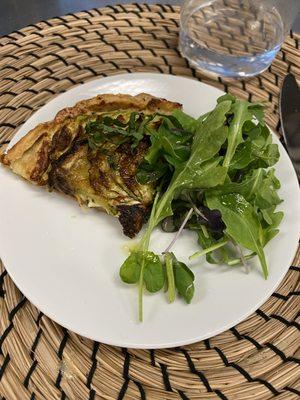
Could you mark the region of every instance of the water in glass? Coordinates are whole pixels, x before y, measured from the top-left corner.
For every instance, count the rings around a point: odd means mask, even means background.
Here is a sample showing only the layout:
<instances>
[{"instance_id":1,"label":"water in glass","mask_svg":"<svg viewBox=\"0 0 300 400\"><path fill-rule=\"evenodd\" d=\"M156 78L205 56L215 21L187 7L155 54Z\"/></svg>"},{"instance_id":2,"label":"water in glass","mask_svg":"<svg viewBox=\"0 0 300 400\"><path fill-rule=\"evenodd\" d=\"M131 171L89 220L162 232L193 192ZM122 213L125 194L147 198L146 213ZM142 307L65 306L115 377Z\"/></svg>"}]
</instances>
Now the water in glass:
<instances>
[{"instance_id":1,"label":"water in glass","mask_svg":"<svg viewBox=\"0 0 300 400\"><path fill-rule=\"evenodd\" d=\"M272 1L256 0L214 0L206 1L196 0L194 1L186 1L181 12L180 50L194 65L222 76L237 77L243 77L255 75L266 69L270 64L278 51L284 39L284 26L281 15Z\"/></svg>"}]
</instances>

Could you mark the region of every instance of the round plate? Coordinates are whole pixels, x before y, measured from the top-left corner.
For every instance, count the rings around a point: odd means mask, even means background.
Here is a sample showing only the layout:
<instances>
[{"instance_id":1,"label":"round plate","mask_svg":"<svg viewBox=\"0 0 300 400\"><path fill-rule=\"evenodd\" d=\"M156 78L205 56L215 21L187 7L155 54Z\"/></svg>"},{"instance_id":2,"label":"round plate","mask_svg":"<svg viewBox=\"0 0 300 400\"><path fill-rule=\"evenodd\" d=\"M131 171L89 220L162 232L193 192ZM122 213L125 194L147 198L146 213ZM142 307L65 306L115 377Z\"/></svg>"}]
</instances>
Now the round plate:
<instances>
[{"instance_id":1,"label":"round plate","mask_svg":"<svg viewBox=\"0 0 300 400\"><path fill-rule=\"evenodd\" d=\"M127 347L146 348L159 348L183 345L213 336L233 326L251 314L271 295L285 275L291 263L298 244L300 213L300 197L296 176L287 154L274 134L274 142L279 144L281 158L276 167L278 177L283 184L279 195L285 200L279 207L285 214L278 236L269 243L265 250L270 272L269 279L264 281L256 257L251 264L251 273L247 276L242 269L208 264L203 260L192 263L196 278L195 296L191 304L187 305L179 298L170 306L164 293L144 296L144 323L137 322L137 287L120 283L118 274L120 265L126 257L125 246L129 241L122 233L118 220L108 215L91 210L83 210L71 199L57 193L48 193L45 189L31 185L4 168L0 168L1 191L0 198L0 253L6 268L15 283L28 299L48 316L67 328L87 337L109 344ZM57 111L78 101L102 93L121 93L136 94L145 92L182 103L186 112L194 116L198 116L213 108L222 92L214 88L187 78L157 74L127 74L98 79L76 87L60 95L39 110L23 125L14 138L15 142L37 124L53 118ZM185 232L173 248L179 259L188 262L188 256L197 250L196 237L192 232ZM151 249L158 252L162 251L172 238L172 234L162 233L158 228L152 235Z\"/></svg>"}]
</instances>

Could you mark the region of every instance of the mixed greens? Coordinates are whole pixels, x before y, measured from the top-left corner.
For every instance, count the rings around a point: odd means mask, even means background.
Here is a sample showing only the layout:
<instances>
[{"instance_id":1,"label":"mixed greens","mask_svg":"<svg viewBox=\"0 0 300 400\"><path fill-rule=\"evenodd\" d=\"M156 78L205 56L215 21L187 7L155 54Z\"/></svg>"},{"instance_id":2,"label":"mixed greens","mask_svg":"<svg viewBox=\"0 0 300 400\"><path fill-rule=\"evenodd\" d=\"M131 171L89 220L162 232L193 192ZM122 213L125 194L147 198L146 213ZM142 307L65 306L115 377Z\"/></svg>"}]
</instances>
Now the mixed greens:
<instances>
[{"instance_id":1,"label":"mixed greens","mask_svg":"<svg viewBox=\"0 0 300 400\"><path fill-rule=\"evenodd\" d=\"M283 212L276 212L276 207L281 201L277 193L280 185L271 167L279 160L278 146L272 143L272 138L268 128L264 122L264 106L259 103L251 103L237 99L231 95L224 95L218 99L216 108L196 120L178 109L170 116L160 116L161 121L158 129L149 128L142 133L148 135L151 144L143 161L139 166L137 180L143 184L155 181L158 189L144 235L120 268L120 276L123 282L131 284L138 284L139 298L139 320L143 320L143 292L145 287L151 294L166 288L169 302L174 302L177 293L189 304L194 294L194 275L188 266L178 260L170 249L184 228L194 231L201 249L189 258L193 259L205 255L207 261L214 264L243 265L248 270L247 260L258 255L264 278L268 278L268 268L264 252L264 245L278 233L278 227L283 216ZM160 224L163 230L176 233L173 241L162 255L157 255L150 251L150 239L152 230ZM132 132L141 132L146 123L127 131L127 136ZM144 136L134 133L134 146Z\"/></svg>"}]
</instances>

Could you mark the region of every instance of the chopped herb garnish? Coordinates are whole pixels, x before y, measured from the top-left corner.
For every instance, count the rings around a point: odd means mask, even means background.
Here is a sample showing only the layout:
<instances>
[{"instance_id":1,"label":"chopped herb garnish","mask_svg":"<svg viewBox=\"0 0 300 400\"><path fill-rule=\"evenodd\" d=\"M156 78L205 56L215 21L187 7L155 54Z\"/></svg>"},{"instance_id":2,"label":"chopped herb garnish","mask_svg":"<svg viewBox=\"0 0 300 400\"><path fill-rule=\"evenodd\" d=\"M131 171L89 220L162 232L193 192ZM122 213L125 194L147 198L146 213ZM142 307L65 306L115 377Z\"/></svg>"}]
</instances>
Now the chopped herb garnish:
<instances>
[{"instance_id":1,"label":"chopped herb garnish","mask_svg":"<svg viewBox=\"0 0 300 400\"><path fill-rule=\"evenodd\" d=\"M122 122L120 117L112 118L108 116L90 121L86 125L85 130L88 135L89 139L88 139L90 147L94 149L101 146L106 141L110 141L117 145L120 145L126 142L131 144L132 149L137 147L139 143L148 133L148 126L157 115L145 115L142 113L132 112L127 122Z\"/></svg>"}]
</instances>

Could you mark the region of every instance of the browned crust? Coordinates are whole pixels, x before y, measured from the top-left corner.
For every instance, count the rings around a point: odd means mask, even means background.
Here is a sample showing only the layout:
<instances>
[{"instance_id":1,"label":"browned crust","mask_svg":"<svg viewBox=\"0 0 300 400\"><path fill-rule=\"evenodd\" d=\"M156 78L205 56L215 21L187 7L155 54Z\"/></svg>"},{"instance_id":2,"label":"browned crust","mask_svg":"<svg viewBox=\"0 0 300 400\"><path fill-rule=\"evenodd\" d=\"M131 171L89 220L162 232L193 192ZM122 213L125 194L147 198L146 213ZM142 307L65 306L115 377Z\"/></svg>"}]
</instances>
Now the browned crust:
<instances>
[{"instance_id":1,"label":"browned crust","mask_svg":"<svg viewBox=\"0 0 300 400\"><path fill-rule=\"evenodd\" d=\"M134 205L120 205L117 207L119 214L119 220L123 228L123 232L127 237L133 238L141 229L146 217L147 213L147 208L140 204Z\"/></svg>"},{"instance_id":2,"label":"browned crust","mask_svg":"<svg viewBox=\"0 0 300 400\"><path fill-rule=\"evenodd\" d=\"M48 122L40 124L30 131L23 137L6 153L1 156L0 161L5 165L9 166L13 160L21 158L25 151L28 149L36 142L41 138L46 135L46 133L51 124Z\"/></svg>"},{"instance_id":3,"label":"browned crust","mask_svg":"<svg viewBox=\"0 0 300 400\"><path fill-rule=\"evenodd\" d=\"M99 112L108 112L117 110L132 109L152 112L157 111L166 112L166 113L170 112L176 108L181 108L181 104L172 102L161 98L157 98L151 95L144 93L134 96L123 94L103 94L87 100L83 100L79 102L72 107L66 108L58 112L54 120L57 123L61 123L65 121L69 118L74 118L80 115L86 115Z\"/></svg>"},{"instance_id":4,"label":"browned crust","mask_svg":"<svg viewBox=\"0 0 300 400\"><path fill-rule=\"evenodd\" d=\"M21 158L28 149L44 135L51 141L56 131L67 121L81 115L89 115L101 112L107 112L130 109L138 111L143 111L147 113L159 112L168 114L177 108L181 108L181 104L158 98L145 93L134 96L123 94L102 94L90 99L81 101L77 103L72 107L65 108L58 112L54 120L39 124L35 128L30 131L5 154L1 157L0 161L7 166L11 165L17 160ZM26 179L31 180L29 176L24 176Z\"/></svg>"}]
</instances>

